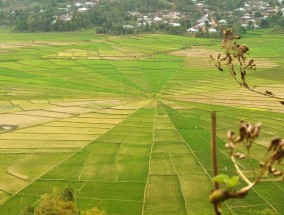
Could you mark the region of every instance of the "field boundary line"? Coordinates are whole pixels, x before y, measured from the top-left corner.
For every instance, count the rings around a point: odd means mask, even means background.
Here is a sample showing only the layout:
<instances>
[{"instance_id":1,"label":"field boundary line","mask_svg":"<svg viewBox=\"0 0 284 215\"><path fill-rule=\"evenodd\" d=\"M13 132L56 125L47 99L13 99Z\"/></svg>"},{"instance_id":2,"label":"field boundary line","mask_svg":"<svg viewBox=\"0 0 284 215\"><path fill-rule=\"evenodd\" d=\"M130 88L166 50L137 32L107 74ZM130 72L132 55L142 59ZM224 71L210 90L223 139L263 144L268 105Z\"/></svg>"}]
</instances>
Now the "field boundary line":
<instances>
[{"instance_id":1,"label":"field boundary line","mask_svg":"<svg viewBox=\"0 0 284 215\"><path fill-rule=\"evenodd\" d=\"M142 208L142 215L144 215L145 211L146 196L147 190L149 184L150 178L151 161L151 160L153 152L153 148L155 141L156 122L158 110L158 106L156 106L156 111L154 120L153 124L153 128L152 141L151 148L149 156L148 167L148 175L144 191L143 205Z\"/></svg>"},{"instance_id":2,"label":"field boundary line","mask_svg":"<svg viewBox=\"0 0 284 215\"><path fill-rule=\"evenodd\" d=\"M258 204L254 205L250 205L238 206L229 207L233 209L238 208L244 208L258 206L267 206L267 204Z\"/></svg>"},{"instance_id":3,"label":"field boundary line","mask_svg":"<svg viewBox=\"0 0 284 215\"><path fill-rule=\"evenodd\" d=\"M252 188L255 193L264 201L266 202L268 206L270 206L277 215L281 215L273 206L273 205L268 202L264 197L257 192L255 188Z\"/></svg>"},{"instance_id":4,"label":"field boundary line","mask_svg":"<svg viewBox=\"0 0 284 215\"><path fill-rule=\"evenodd\" d=\"M153 92L153 91L148 82L146 78L145 77L144 73L143 72L137 63L137 59L135 59L135 63L139 71L143 77L144 80L147 85L149 90L145 90L144 93L146 92L147 94L148 92L152 94Z\"/></svg>"},{"instance_id":5,"label":"field boundary line","mask_svg":"<svg viewBox=\"0 0 284 215\"><path fill-rule=\"evenodd\" d=\"M16 192L5 201L1 204L3 204L9 200L13 197L20 193L20 192L26 188L37 180L39 179L50 171L52 170L63 163L64 162L75 155L80 152L87 146L94 142L94 140L91 141L83 147L73 153L55 165L50 168L39 176L37 177L29 183L28 184L24 186ZM109 132L119 124L129 117L130 117L140 109L144 107L144 106L141 107L136 109L130 114L123 119L122 119L120 123L117 124L104 134L100 136L102 136L108 133ZM97 140L96 138L95 142Z\"/></svg>"},{"instance_id":6,"label":"field boundary line","mask_svg":"<svg viewBox=\"0 0 284 215\"><path fill-rule=\"evenodd\" d=\"M173 122L171 120L171 122L173 126L176 130L180 137L180 139L181 137L183 141L187 146L188 148L192 153L198 163L201 167L208 177L209 179L212 183L213 185L213 182L209 174L202 164L201 163L197 157L194 152L189 145L182 136L179 131L175 126ZM167 111L165 111L169 117L170 121L171 119L169 115L168 115Z\"/></svg>"},{"instance_id":7,"label":"field boundary line","mask_svg":"<svg viewBox=\"0 0 284 215\"><path fill-rule=\"evenodd\" d=\"M8 191L6 191L1 188L0 187L0 191L1 191L7 194L13 195L14 194Z\"/></svg>"},{"instance_id":8,"label":"field boundary line","mask_svg":"<svg viewBox=\"0 0 284 215\"><path fill-rule=\"evenodd\" d=\"M178 74L178 70L179 71L183 68L184 64L185 61L177 61L182 63L182 64L180 67L176 68L175 69L175 70L171 76L167 81L162 87L159 91L159 93L163 94L163 92L162 91L166 88L166 84L167 85L170 80L171 82L171 80L176 74L177 72ZM163 69L163 75L164 73L164 67ZM160 82L159 83L160 85Z\"/></svg>"},{"instance_id":9,"label":"field boundary line","mask_svg":"<svg viewBox=\"0 0 284 215\"><path fill-rule=\"evenodd\" d=\"M37 177L29 183L20 189L16 192L15 192L13 196L12 196L4 202L1 204L3 204L7 201L14 196L15 196L20 193L20 192L26 188L34 182L39 179L44 175L61 164L73 156L79 152L80 151L77 151L75 152L64 159L54 166L53 166L49 169L43 173L39 176ZM89 144L93 142L93 141L89 143Z\"/></svg>"},{"instance_id":10,"label":"field boundary line","mask_svg":"<svg viewBox=\"0 0 284 215\"><path fill-rule=\"evenodd\" d=\"M118 201L127 202L131 202L142 203L142 201L135 200L119 199L103 199L91 197L80 197L80 199L87 199L96 200L105 201L103 200L110 201ZM31 196L36 197L40 197L43 195L28 194L21 194L21 196ZM79 198L78 196L77 198Z\"/></svg>"},{"instance_id":11,"label":"field boundary line","mask_svg":"<svg viewBox=\"0 0 284 215\"><path fill-rule=\"evenodd\" d=\"M141 94L141 90L136 89L133 87L127 85L127 84L115 79L111 79L107 81L112 81L107 83L107 86L112 87L114 87L111 85L113 81L114 85L120 84L118 85L124 87L124 89L133 90L135 91L135 94L139 95L140 92ZM122 73L115 67L110 63L109 65L113 66L116 71L118 71L118 74L122 74L124 76L133 84L139 87L141 87L132 81ZM95 69L93 68L88 66L88 65L80 63L81 62L75 62L80 66L84 67L91 71ZM106 78L109 77L105 74L101 72L98 72L102 77ZM94 78L89 74L87 74L88 76ZM84 75L86 74L81 72L82 75ZM83 80L84 80L85 76L83 79L81 78ZM113 93L116 94L118 93ZM77 72L76 70L75 72ZM87 78L86 80L88 80Z\"/></svg>"},{"instance_id":12,"label":"field boundary line","mask_svg":"<svg viewBox=\"0 0 284 215\"><path fill-rule=\"evenodd\" d=\"M279 188L280 190L284 191L284 189L281 187L275 182L273 184Z\"/></svg>"},{"instance_id":13,"label":"field boundary line","mask_svg":"<svg viewBox=\"0 0 284 215\"><path fill-rule=\"evenodd\" d=\"M115 181L118 181L118 161L117 163L118 160L119 152L122 146L122 143L121 143L117 151L115 158Z\"/></svg>"},{"instance_id":14,"label":"field boundary line","mask_svg":"<svg viewBox=\"0 0 284 215\"><path fill-rule=\"evenodd\" d=\"M13 177L17 178L26 182L29 182L29 180L27 180L27 178L20 177L20 176L13 173L8 169L11 168L14 166L27 156L29 153L26 153L22 156L12 164L6 168L5 172L9 175L13 176Z\"/></svg>"},{"instance_id":15,"label":"field boundary line","mask_svg":"<svg viewBox=\"0 0 284 215\"><path fill-rule=\"evenodd\" d=\"M142 90L143 92L143 88L135 82L129 78L126 74L121 71L119 67L116 67L111 61L110 63L115 69L116 70L119 72L117 73L122 75L133 84L139 88L139 92L140 91Z\"/></svg>"},{"instance_id":16,"label":"field boundary line","mask_svg":"<svg viewBox=\"0 0 284 215\"><path fill-rule=\"evenodd\" d=\"M175 172L177 177L178 177L180 187L182 195L183 195L184 202L187 213L188 215L189 210L187 204L186 199L183 188L180 177L173 162L171 153L169 153L170 158L172 166L173 166Z\"/></svg>"},{"instance_id":17,"label":"field boundary line","mask_svg":"<svg viewBox=\"0 0 284 215\"><path fill-rule=\"evenodd\" d=\"M89 159L92 154L90 153L87 158L81 171L78 177L78 180L76 181L80 181L81 177L81 175L82 175L84 171L88 161L89 161Z\"/></svg>"}]
</instances>

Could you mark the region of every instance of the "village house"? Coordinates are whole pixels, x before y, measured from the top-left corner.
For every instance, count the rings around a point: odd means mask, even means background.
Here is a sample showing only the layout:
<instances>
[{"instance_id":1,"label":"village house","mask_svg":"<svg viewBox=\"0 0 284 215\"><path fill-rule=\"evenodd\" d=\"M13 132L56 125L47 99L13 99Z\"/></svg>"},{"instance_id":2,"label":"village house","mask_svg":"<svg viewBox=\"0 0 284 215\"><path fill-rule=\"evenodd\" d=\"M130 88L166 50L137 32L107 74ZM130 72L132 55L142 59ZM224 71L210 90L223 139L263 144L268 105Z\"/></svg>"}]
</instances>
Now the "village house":
<instances>
[{"instance_id":1,"label":"village house","mask_svg":"<svg viewBox=\"0 0 284 215\"><path fill-rule=\"evenodd\" d=\"M156 22L160 22L164 20L157 16L155 17L154 17L153 21Z\"/></svg>"},{"instance_id":2,"label":"village house","mask_svg":"<svg viewBox=\"0 0 284 215\"><path fill-rule=\"evenodd\" d=\"M192 27L186 30L188 31L186 32L190 33L194 33L198 32L198 29Z\"/></svg>"},{"instance_id":3,"label":"village house","mask_svg":"<svg viewBox=\"0 0 284 215\"><path fill-rule=\"evenodd\" d=\"M79 7L77 11L81 13L83 12L87 12L88 10L88 8L84 7L80 8Z\"/></svg>"},{"instance_id":4,"label":"village house","mask_svg":"<svg viewBox=\"0 0 284 215\"><path fill-rule=\"evenodd\" d=\"M218 21L218 24L223 25L227 24L227 21L223 19L222 19Z\"/></svg>"},{"instance_id":5,"label":"village house","mask_svg":"<svg viewBox=\"0 0 284 215\"><path fill-rule=\"evenodd\" d=\"M74 5L77 7L82 7L84 5L80 2L76 2Z\"/></svg>"},{"instance_id":6,"label":"village house","mask_svg":"<svg viewBox=\"0 0 284 215\"><path fill-rule=\"evenodd\" d=\"M172 22L168 24L174 27L180 27L182 25L180 23Z\"/></svg>"},{"instance_id":7,"label":"village house","mask_svg":"<svg viewBox=\"0 0 284 215\"><path fill-rule=\"evenodd\" d=\"M217 33L217 30L215 28L211 28L207 31L210 33Z\"/></svg>"},{"instance_id":8,"label":"village house","mask_svg":"<svg viewBox=\"0 0 284 215\"><path fill-rule=\"evenodd\" d=\"M88 2L90 1L86 2L85 1L85 6L88 7L93 7L98 3L94 2Z\"/></svg>"},{"instance_id":9,"label":"village house","mask_svg":"<svg viewBox=\"0 0 284 215\"><path fill-rule=\"evenodd\" d=\"M58 20L65 21L63 22L71 21L73 17L71 14L64 14L60 16L59 15Z\"/></svg>"},{"instance_id":10,"label":"village house","mask_svg":"<svg viewBox=\"0 0 284 215\"><path fill-rule=\"evenodd\" d=\"M135 28L131 25L123 25L123 28L128 29L132 29Z\"/></svg>"}]
</instances>

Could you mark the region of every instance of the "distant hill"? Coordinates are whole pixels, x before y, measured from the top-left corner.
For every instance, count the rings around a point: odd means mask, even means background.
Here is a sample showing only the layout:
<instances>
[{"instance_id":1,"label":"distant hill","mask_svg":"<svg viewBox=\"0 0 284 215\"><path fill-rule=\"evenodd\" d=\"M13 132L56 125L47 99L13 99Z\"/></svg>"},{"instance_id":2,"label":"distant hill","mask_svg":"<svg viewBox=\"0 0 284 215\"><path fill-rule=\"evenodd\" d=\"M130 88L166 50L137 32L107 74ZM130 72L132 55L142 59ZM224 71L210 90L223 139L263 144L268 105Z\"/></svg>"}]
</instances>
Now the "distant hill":
<instances>
[{"instance_id":1,"label":"distant hill","mask_svg":"<svg viewBox=\"0 0 284 215\"><path fill-rule=\"evenodd\" d=\"M203 36L212 36L211 32L218 32L224 27L232 27L243 33L247 29L263 27L273 27L283 31L284 27L284 7L283 2L276 0L263 1L255 0L250 1L240 0L232 0L228 1L220 0L206 0L202 1L196 0L80 0L76 1L68 0L0 0L0 25L6 25L15 26L15 30L32 32L35 31L71 31L96 27L98 33L117 34L117 35L124 34L139 33L166 32L172 34L185 34L192 26L197 32L201 32Z\"/></svg>"}]
</instances>

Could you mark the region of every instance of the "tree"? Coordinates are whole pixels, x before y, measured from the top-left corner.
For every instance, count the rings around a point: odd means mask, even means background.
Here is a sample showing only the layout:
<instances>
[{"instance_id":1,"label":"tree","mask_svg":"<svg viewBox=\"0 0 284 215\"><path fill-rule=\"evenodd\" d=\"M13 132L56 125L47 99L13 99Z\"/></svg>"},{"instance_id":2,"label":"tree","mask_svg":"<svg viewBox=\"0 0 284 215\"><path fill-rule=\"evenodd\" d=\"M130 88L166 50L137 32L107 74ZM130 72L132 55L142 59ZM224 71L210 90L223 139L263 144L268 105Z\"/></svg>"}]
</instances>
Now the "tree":
<instances>
[{"instance_id":1,"label":"tree","mask_svg":"<svg viewBox=\"0 0 284 215\"><path fill-rule=\"evenodd\" d=\"M54 191L54 192L50 194L46 194L41 197L39 204L35 207L30 206L25 209L22 214L25 215L78 215L78 213L84 215L106 215L106 213L96 208L92 208L81 213L77 212L79 211L76 205L74 196L74 192L72 188L71 187L67 187L63 190L58 192Z\"/></svg>"},{"instance_id":2,"label":"tree","mask_svg":"<svg viewBox=\"0 0 284 215\"><path fill-rule=\"evenodd\" d=\"M260 27L263 28L268 28L269 26L269 21L266 19L262 19L260 22Z\"/></svg>"},{"instance_id":3,"label":"tree","mask_svg":"<svg viewBox=\"0 0 284 215\"><path fill-rule=\"evenodd\" d=\"M262 13L259 11L255 12L255 16L254 14L255 18L257 18L262 17Z\"/></svg>"},{"instance_id":4,"label":"tree","mask_svg":"<svg viewBox=\"0 0 284 215\"><path fill-rule=\"evenodd\" d=\"M38 207L35 208L34 215L75 215L78 210L73 200L73 192L70 188L66 188L61 194L56 192L54 192L51 194L47 194L43 195L39 204Z\"/></svg>"},{"instance_id":5,"label":"tree","mask_svg":"<svg viewBox=\"0 0 284 215\"><path fill-rule=\"evenodd\" d=\"M34 215L35 209L34 207L30 206L29 206L23 211L22 215Z\"/></svg>"}]
</instances>

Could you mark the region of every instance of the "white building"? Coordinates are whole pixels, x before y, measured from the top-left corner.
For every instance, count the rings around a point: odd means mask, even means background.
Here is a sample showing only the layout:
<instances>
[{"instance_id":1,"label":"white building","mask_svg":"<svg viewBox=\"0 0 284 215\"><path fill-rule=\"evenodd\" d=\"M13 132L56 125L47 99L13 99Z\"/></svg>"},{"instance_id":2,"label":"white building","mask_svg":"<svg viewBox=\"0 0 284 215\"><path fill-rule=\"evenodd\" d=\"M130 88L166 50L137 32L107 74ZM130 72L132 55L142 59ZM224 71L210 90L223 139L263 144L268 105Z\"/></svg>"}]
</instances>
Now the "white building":
<instances>
[{"instance_id":1,"label":"white building","mask_svg":"<svg viewBox=\"0 0 284 215\"><path fill-rule=\"evenodd\" d=\"M180 23L169 23L171 26L176 27L180 27Z\"/></svg>"},{"instance_id":2,"label":"white building","mask_svg":"<svg viewBox=\"0 0 284 215\"><path fill-rule=\"evenodd\" d=\"M217 33L217 30L213 28L211 28L207 31L209 31L209 33Z\"/></svg>"},{"instance_id":3,"label":"white building","mask_svg":"<svg viewBox=\"0 0 284 215\"><path fill-rule=\"evenodd\" d=\"M84 7L83 8L79 8L78 11L78 12L82 13L80 12L84 12L88 11L88 9Z\"/></svg>"},{"instance_id":4,"label":"white building","mask_svg":"<svg viewBox=\"0 0 284 215\"><path fill-rule=\"evenodd\" d=\"M76 7L80 7L84 5L83 4L79 2L77 2L74 4Z\"/></svg>"},{"instance_id":5,"label":"white building","mask_svg":"<svg viewBox=\"0 0 284 215\"><path fill-rule=\"evenodd\" d=\"M85 2L85 6L88 7L94 7L96 4L97 3L91 2Z\"/></svg>"},{"instance_id":6,"label":"white building","mask_svg":"<svg viewBox=\"0 0 284 215\"><path fill-rule=\"evenodd\" d=\"M133 29L134 27L131 25L123 25L123 28L129 29Z\"/></svg>"},{"instance_id":7,"label":"white building","mask_svg":"<svg viewBox=\"0 0 284 215\"><path fill-rule=\"evenodd\" d=\"M188 34L189 33L193 33L198 32L198 30L192 27L192 28L187 29Z\"/></svg>"},{"instance_id":8,"label":"white building","mask_svg":"<svg viewBox=\"0 0 284 215\"><path fill-rule=\"evenodd\" d=\"M237 8L236 11L244 12L246 10L243 8Z\"/></svg>"},{"instance_id":9,"label":"white building","mask_svg":"<svg viewBox=\"0 0 284 215\"><path fill-rule=\"evenodd\" d=\"M227 21L223 19L222 19L217 22L220 24L227 24Z\"/></svg>"},{"instance_id":10,"label":"white building","mask_svg":"<svg viewBox=\"0 0 284 215\"><path fill-rule=\"evenodd\" d=\"M163 20L160 18L160 17L156 16L153 20L155 22L159 22Z\"/></svg>"}]
</instances>

